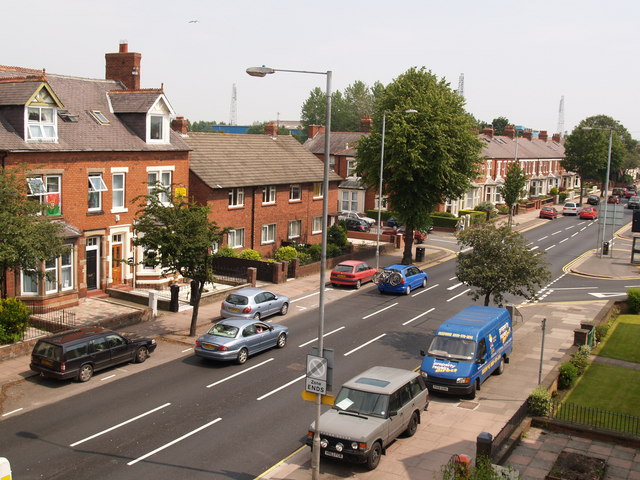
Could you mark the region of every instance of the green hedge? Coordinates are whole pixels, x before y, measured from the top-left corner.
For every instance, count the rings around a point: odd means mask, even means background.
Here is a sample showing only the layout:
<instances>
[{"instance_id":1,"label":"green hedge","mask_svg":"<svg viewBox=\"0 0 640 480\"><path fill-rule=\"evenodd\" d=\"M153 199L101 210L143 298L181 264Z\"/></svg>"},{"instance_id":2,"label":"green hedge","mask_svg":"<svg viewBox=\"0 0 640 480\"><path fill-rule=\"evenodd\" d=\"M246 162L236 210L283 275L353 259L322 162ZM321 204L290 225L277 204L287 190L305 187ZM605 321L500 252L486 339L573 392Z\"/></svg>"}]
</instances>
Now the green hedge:
<instances>
[{"instance_id":1,"label":"green hedge","mask_svg":"<svg viewBox=\"0 0 640 480\"><path fill-rule=\"evenodd\" d=\"M436 227L450 228L454 229L459 219L454 215L450 213L446 212L434 212L431 216L431 221L433 226Z\"/></svg>"},{"instance_id":2,"label":"green hedge","mask_svg":"<svg viewBox=\"0 0 640 480\"><path fill-rule=\"evenodd\" d=\"M486 222L487 214L483 211L472 210L459 210L459 216L462 217L465 215L469 214L471 218L471 223L472 225Z\"/></svg>"}]
</instances>

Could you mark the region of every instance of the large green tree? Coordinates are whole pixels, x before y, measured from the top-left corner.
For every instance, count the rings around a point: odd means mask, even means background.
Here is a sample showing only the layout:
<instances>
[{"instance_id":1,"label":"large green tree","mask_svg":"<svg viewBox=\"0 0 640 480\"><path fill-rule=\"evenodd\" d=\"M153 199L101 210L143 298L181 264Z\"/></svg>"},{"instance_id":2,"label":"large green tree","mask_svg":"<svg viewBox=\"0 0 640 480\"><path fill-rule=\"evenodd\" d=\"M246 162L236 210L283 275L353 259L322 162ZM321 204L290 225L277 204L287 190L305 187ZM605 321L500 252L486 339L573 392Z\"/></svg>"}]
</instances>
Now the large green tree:
<instances>
[{"instance_id":1,"label":"large green tree","mask_svg":"<svg viewBox=\"0 0 640 480\"><path fill-rule=\"evenodd\" d=\"M135 246L141 246L146 253L144 263L155 267L159 266L170 275L177 273L195 283L191 294L196 296L192 299L193 309L189 335L195 337L200 300L205 284L213 281L213 244L220 242L223 232L216 224L208 219L209 207L200 205L188 200L184 197L172 195L172 189L163 187L158 184L151 194L138 197L140 209L137 213L135 228L137 235L134 241Z\"/></svg>"},{"instance_id":2,"label":"large green tree","mask_svg":"<svg viewBox=\"0 0 640 480\"><path fill-rule=\"evenodd\" d=\"M505 181L500 193L504 199L505 203L509 208L508 225L511 226L512 224L513 211L514 207L518 201L523 195L527 177L517 161L513 161L509 166L505 177Z\"/></svg>"},{"instance_id":3,"label":"large green tree","mask_svg":"<svg viewBox=\"0 0 640 480\"><path fill-rule=\"evenodd\" d=\"M439 79L424 68L410 68L386 87L377 102L372 134L359 140L357 153L358 169L366 185L377 190L380 176L381 149L383 112L386 112L383 183L392 208L398 215L398 220L405 225L405 245L402 263L407 264L412 262L413 230L428 228L430 214L448 198L460 198L470 187L470 180L477 176L481 159L482 144L473 130L474 118L465 111L463 98L453 91L445 80Z\"/></svg>"},{"instance_id":4,"label":"large green tree","mask_svg":"<svg viewBox=\"0 0 640 480\"><path fill-rule=\"evenodd\" d=\"M505 293L523 297L529 300L534 299L539 288L550 280L548 264L544 259L544 252L532 251L527 244L527 240L508 226L497 227L491 222L480 228L472 228L461 231L458 235L458 242L465 251L460 253L457 258L456 275L460 281L474 288L470 294L475 301L482 297L487 307L492 296L495 304L502 306Z\"/></svg>"},{"instance_id":5,"label":"large green tree","mask_svg":"<svg viewBox=\"0 0 640 480\"><path fill-rule=\"evenodd\" d=\"M493 119L492 123L494 130L494 134L497 135L504 135L504 129L507 125L511 124L510 123L507 117L502 116Z\"/></svg>"},{"instance_id":6,"label":"large green tree","mask_svg":"<svg viewBox=\"0 0 640 480\"><path fill-rule=\"evenodd\" d=\"M47 203L41 203L27 197L27 183L25 177L26 171L24 167L14 169L4 168L0 169L0 290L3 298L7 297L7 275L9 270L23 270L32 272L40 277L44 276L42 266L43 262L60 256L68 252L69 247L64 245L63 230L63 224L45 216Z\"/></svg>"},{"instance_id":7,"label":"large green tree","mask_svg":"<svg viewBox=\"0 0 640 480\"><path fill-rule=\"evenodd\" d=\"M565 140L565 157L561 162L562 167L569 171L576 172L581 177L581 182L588 180L599 182L602 186L601 190L604 193L608 160L609 138L610 128L613 132L612 139L610 174L621 170L623 166L623 160L628 153L628 145L633 143L631 136L624 126L609 116L598 115L583 119ZM581 202L582 200L582 188L581 190Z\"/></svg>"}]
</instances>

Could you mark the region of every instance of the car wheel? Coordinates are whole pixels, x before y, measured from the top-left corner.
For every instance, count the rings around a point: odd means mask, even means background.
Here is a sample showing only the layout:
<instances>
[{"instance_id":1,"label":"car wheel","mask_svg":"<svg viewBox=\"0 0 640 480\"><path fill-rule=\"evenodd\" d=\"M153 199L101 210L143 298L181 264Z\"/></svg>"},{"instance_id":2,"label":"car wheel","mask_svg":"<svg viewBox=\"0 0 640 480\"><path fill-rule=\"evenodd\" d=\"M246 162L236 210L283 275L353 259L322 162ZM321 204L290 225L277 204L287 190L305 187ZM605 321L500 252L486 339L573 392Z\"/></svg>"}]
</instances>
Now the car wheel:
<instances>
[{"instance_id":1,"label":"car wheel","mask_svg":"<svg viewBox=\"0 0 640 480\"><path fill-rule=\"evenodd\" d=\"M135 358L135 362L138 363L142 363L147 359L148 355L148 351L147 347L144 346L140 347L136 350Z\"/></svg>"},{"instance_id":2,"label":"car wheel","mask_svg":"<svg viewBox=\"0 0 640 480\"><path fill-rule=\"evenodd\" d=\"M498 366L494 372L495 375L501 375L504 371L504 360L502 357Z\"/></svg>"},{"instance_id":3,"label":"car wheel","mask_svg":"<svg viewBox=\"0 0 640 480\"><path fill-rule=\"evenodd\" d=\"M367 458L366 466L368 470L374 470L378 465L380 461L382 450L380 443L376 442L372 447Z\"/></svg>"},{"instance_id":4,"label":"car wheel","mask_svg":"<svg viewBox=\"0 0 640 480\"><path fill-rule=\"evenodd\" d=\"M427 287L427 278L424 278L422 282L422 287L425 288Z\"/></svg>"},{"instance_id":5,"label":"car wheel","mask_svg":"<svg viewBox=\"0 0 640 480\"><path fill-rule=\"evenodd\" d=\"M237 358L236 360L238 364L243 364L247 361L248 357L248 351L246 348L242 348L238 353Z\"/></svg>"},{"instance_id":6,"label":"car wheel","mask_svg":"<svg viewBox=\"0 0 640 480\"><path fill-rule=\"evenodd\" d=\"M361 285L361 280L357 280L355 284L355 289L360 289Z\"/></svg>"},{"instance_id":7,"label":"car wheel","mask_svg":"<svg viewBox=\"0 0 640 480\"><path fill-rule=\"evenodd\" d=\"M411 291L411 288L408 284L405 291L405 295L409 295Z\"/></svg>"},{"instance_id":8,"label":"car wheel","mask_svg":"<svg viewBox=\"0 0 640 480\"><path fill-rule=\"evenodd\" d=\"M418 413L414 412L411 417L408 425L405 431L403 432L406 437L411 437L416 433L418 426L419 420Z\"/></svg>"},{"instance_id":9,"label":"car wheel","mask_svg":"<svg viewBox=\"0 0 640 480\"><path fill-rule=\"evenodd\" d=\"M90 364L85 364L80 367L80 369L78 373L78 381L81 382L87 382L92 376L94 372L93 366Z\"/></svg>"},{"instance_id":10,"label":"car wheel","mask_svg":"<svg viewBox=\"0 0 640 480\"><path fill-rule=\"evenodd\" d=\"M474 381L471 392L468 395L468 399L472 400L476 398L477 385L477 381Z\"/></svg>"},{"instance_id":11,"label":"car wheel","mask_svg":"<svg viewBox=\"0 0 640 480\"><path fill-rule=\"evenodd\" d=\"M284 316L285 315L287 314L288 310L288 303L285 302L282 306L279 313Z\"/></svg>"},{"instance_id":12,"label":"car wheel","mask_svg":"<svg viewBox=\"0 0 640 480\"><path fill-rule=\"evenodd\" d=\"M276 345L277 347L278 348L284 348L285 344L286 346L287 339L285 334L283 333L282 333L278 336L277 341Z\"/></svg>"},{"instance_id":13,"label":"car wheel","mask_svg":"<svg viewBox=\"0 0 640 480\"><path fill-rule=\"evenodd\" d=\"M253 317L254 320L259 321L261 318L261 316L259 312L257 312Z\"/></svg>"},{"instance_id":14,"label":"car wheel","mask_svg":"<svg viewBox=\"0 0 640 480\"><path fill-rule=\"evenodd\" d=\"M333 288L337 288L338 286L339 285L335 283L331 283L331 284Z\"/></svg>"}]
</instances>

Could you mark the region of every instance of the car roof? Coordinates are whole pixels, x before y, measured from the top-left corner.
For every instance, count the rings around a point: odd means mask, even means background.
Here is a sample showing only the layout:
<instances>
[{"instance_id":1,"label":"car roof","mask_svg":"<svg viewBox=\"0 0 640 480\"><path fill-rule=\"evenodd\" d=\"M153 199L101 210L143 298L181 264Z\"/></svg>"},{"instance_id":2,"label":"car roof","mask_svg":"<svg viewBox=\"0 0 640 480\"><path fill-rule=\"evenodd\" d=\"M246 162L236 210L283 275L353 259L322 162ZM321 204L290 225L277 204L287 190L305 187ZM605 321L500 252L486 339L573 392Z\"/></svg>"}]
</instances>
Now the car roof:
<instances>
[{"instance_id":1,"label":"car roof","mask_svg":"<svg viewBox=\"0 0 640 480\"><path fill-rule=\"evenodd\" d=\"M396 390L403 385L414 378L418 377L417 373L413 371L383 366L374 366L359 374L344 383L343 386L354 389L374 393L389 394Z\"/></svg>"},{"instance_id":2,"label":"car roof","mask_svg":"<svg viewBox=\"0 0 640 480\"><path fill-rule=\"evenodd\" d=\"M566 206L575 206L578 204L575 202L567 202L563 205Z\"/></svg>"},{"instance_id":3,"label":"car roof","mask_svg":"<svg viewBox=\"0 0 640 480\"><path fill-rule=\"evenodd\" d=\"M383 268L386 269L393 269L397 270L402 271L414 265L395 264L393 264Z\"/></svg>"},{"instance_id":4,"label":"car roof","mask_svg":"<svg viewBox=\"0 0 640 480\"><path fill-rule=\"evenodd\" d=\"M76 329L39 340L45 342L59 344L63 344L77 341L100 335L106 333L116 333L101 327L88 327L86 328Z\"/></svg>"},{"instance_id":5,"label":"car roof","mask_svg":"<svg viewBox=\"0 0 640 480\"><path fill-rule=\"evenodd\" d=\"M254 287L245 287L240 289L239 289L232 292L229 294L235 294L249 296L253 296L259 293L267 291L262 289Z\"/></svg>"},{"instance_id":6,"label":"car roof","mask_svg":"<svg viewBox=\"0 0 640 480\"><path fill-rule=\"evenodd\" d=\"M358 260L346 260L341 262L337 265L344 265L355 266L366 262Z\"/></svg>"},{"instance_id":7,"label":"car roof","mask_svg":"<svg viewBox=\"0 0 640 480\"><path fill-rule=\"evenodd\" d=\"M242 328L247 325L251 324L256 323L257 320L252 318L250 319L235 317L229 317L231 318L226 318L215 323L220 324L227 325L239 328ZM263 320L259 322L264 323Z\"/></svg>"}]
</instances>

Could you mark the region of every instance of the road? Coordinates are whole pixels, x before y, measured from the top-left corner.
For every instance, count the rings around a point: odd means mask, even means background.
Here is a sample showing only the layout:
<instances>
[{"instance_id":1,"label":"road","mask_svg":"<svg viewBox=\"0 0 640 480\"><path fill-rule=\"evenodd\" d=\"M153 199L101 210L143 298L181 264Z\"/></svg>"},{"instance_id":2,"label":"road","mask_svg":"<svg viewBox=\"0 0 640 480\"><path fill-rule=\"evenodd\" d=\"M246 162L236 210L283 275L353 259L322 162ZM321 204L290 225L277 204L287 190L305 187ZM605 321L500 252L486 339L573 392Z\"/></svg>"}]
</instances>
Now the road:
<instances>
[{"instance_id":1,"label":"road","mask_svg":"<svg viewBox=\"0 0 640 480\"><path fill-rule=\"evenodd\" d=\"M285 349L268 351L250 359L244 366L201 361L182 347L161 342L168 353L164 363L148 359L149 365L129 365L97 374L87 385L40 379L22 383L25 413L3 418L0 434L0 455L10 458L16 479L82 479L86 478L123 479L136 478L252 479L301 445L316 408L299 397L304 387L305 358L317 339L317 294L295 300L288 316L273 319L290 327L290 339ZM372 284L359 290L329 289L325 311L325 347L335 349L334 391L347 379L376 363L413 370L420 364L419 350L424 348L440 322L470 303L467 287L455 278L455 262L449 261L428 269L429 287L416 290L408 296L380 295ZM546 250L553 281L540 290L540 301L583 300L603 289L611 290L612 281L564 274L563 267L592 247L597 234L597 223L564 216L525 233L532 249ZM30 399L57 398L55 391L74 390L66 399L41 406ZM518 305L523 300L511 297L510 302ZM625 282L619 281L614 288L622 289ZM125 375L111 376L123 369ZM438 242L436 234L429 241Z\"/></svg>"}]
</instances>

